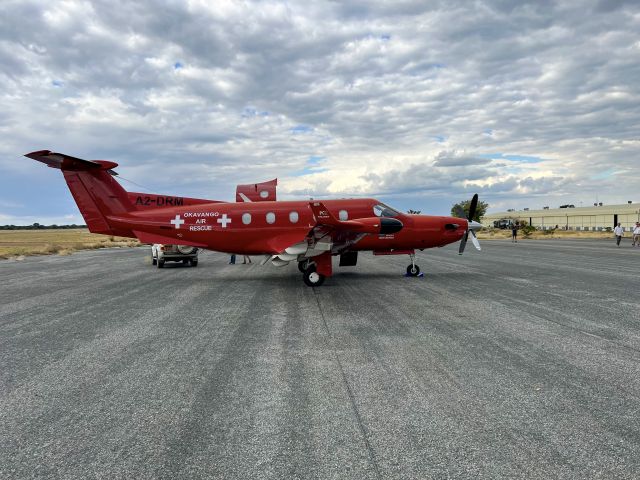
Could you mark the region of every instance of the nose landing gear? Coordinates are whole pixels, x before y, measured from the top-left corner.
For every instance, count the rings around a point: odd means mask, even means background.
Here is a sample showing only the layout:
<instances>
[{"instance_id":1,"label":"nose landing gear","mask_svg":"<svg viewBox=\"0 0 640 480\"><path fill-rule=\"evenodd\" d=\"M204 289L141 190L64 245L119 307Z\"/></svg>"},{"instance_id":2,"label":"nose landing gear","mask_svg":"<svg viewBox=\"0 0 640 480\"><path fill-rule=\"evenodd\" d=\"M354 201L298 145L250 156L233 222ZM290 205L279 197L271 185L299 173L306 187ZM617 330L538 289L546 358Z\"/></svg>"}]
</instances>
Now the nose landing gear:
<instances>
[{"instance_id":1,"label":"nose landing gear","mask_svg":"<svg viewBox=\"0 0 640 480\"><path fill-rule=\"evenodd\" d=\"M409 255L411 260L411 264L407 266L406 272L407 276L411 276L416 277L420 274L420 268L419 266L415 264L415 254L413 253Z\"/></svg>"}]
</instances>

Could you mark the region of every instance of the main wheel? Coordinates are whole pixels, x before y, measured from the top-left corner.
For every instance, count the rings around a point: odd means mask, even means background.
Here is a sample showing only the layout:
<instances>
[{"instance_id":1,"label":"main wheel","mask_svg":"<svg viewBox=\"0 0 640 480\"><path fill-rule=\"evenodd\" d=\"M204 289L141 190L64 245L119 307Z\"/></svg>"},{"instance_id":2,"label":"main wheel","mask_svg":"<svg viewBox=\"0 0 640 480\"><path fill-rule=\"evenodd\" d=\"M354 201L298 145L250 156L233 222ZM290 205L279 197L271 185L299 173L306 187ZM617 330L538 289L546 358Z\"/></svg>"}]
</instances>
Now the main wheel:
<instances>
[{"instance_id":1,"label":"main wheel","mask_svg":"<svg viewBox=\"0 0 640 480\"><path fill-rule=\"evenodd\" d=\"M306 285L311 287L318 286L322 285L325 279L325 276L316 272L314 268L308 268L303 274L303 280Z\"/></svg>"},{"instance_id":2,"label":"main wheel","mask_svg":"<svg viewBox=\"0 0 640 480\"><path fill-rule=\"evenodd\" d=\"M198 263L198 260L191 260L191 262L190 262L192 267L197 267Z\"/></svg>"},{"instance_id":3,"label":"main wheel","mask_svg":"<svg viewBox=\"0 0 640 480\"><path fill-rule=\"evenodd\" d=\"M412 276L418 276L420 272L420 269L418 265L416 265L410 264L409 266L408 264L406 271L407 275Z\"/></svg>"},{"instance_id":4,"label":"main wheel","mask_svg":"<svg viewBox=\"0 0 640 480\"><path fill-rule=\"evenodd\" d=\"M158 268L162 268L164 267L165 261L164 259L158 259L157 262L157 266Z\"/></svg>"}]
</instances>

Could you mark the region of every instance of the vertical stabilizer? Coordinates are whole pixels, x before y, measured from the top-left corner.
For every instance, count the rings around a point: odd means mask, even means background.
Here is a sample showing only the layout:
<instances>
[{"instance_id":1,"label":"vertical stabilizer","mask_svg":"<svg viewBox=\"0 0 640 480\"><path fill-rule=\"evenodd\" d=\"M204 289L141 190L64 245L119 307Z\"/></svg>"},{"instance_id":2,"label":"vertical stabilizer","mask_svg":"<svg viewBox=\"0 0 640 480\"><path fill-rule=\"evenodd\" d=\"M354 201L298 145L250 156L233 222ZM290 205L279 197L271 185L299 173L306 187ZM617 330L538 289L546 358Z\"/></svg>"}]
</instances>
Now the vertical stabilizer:
<instances>
[{"instance_id":1,"label":"vertical stabilizer","mask_svg":"<svg viewBox=\"0 0 640 480\"><path fill-rule=\"evenodd\" d=\"M66 182L90 231L94 233L135 237L131 231L114 228L110 225L107 216L112 215L122 215L135 210L135 206L130 201L126 192L114 178L115 173L112 169L118 165L113 162L100 160L94 161L89 161L54 152L43 150L24 155L46 164L50 167L62 170Z\"/></svg>"}]
</instances>

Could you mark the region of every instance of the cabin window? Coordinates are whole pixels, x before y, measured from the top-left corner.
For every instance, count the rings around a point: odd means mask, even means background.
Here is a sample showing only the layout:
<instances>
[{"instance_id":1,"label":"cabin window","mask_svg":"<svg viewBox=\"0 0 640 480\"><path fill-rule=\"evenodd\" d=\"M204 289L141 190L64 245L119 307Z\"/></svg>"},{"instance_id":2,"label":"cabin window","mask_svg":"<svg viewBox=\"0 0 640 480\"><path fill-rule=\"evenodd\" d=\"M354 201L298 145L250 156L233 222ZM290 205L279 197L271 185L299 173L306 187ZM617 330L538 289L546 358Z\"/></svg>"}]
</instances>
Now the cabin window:
<instances>
[{"instance_id":1,"label":"cabin window","mask_svg":"<svg viewBox=\"0 0 640 480\"><path fill-rule=\"evenodd\" d=\"M339 213L339 220L343 221L347 221L348 219L348 214L347 210L340 210Z\"/></svg>"},{"instance_id":2,"label":"cabin window","mask_svg":"<svg viewBox=\"0 0 640 480\"><path fill-rule=\"evenodd\" d=\"M250 213L244 213L242 216L242 223L246 225L249 225L251 222L252 218Z\"/></svg>"},{"instance_id":3,"label":"cabin window","mask_svg":"<svg viewBox=\"0 0 640 480\"><path fill-rule=\"evenodd\" d=\"M264 190L262 190L259 195L260 195L261 198L264 199L268 198L269 194L268 191Z\"/></svg>"},{"instance_id":4,"label":"cabin window","mask_svg":"<svg viewBox=\"0 0 640 480\"><path fill-rule=\"evenodd\" d=\"M290 211L289 218L291 223L297 223L299 219L299 215L298 212L294 211L292 211L291 213Z\"/></svg>"},{"instance_id":5,"label":"cabin window","mask_svg":"<svg viewBox=\"0 0 640 480\"><path fill-rule=\"evenodd\" d=\"M271 212L268 212L266 215L266 221L268 224L272 224L275 222L276 216L275 218L275 213Z\"/></svg>"}]
</instances>

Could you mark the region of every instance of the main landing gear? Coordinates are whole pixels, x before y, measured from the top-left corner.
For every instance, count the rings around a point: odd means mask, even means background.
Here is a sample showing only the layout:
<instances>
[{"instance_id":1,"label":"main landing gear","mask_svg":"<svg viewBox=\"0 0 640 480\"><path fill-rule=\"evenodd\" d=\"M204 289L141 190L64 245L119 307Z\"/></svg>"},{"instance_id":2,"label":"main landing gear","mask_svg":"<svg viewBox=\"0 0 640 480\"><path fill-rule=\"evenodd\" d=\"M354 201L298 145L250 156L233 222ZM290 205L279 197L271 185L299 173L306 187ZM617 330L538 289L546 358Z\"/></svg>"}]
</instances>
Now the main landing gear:
<instances>
[{"instance_id":1,"label":"main landing gear","mask_svg":"<svg viewBox=\"0 0 640 480\"><path fill-rule=\"evenodd\" d=\"M407 276L411 276L416 277L420 274L420 268L419 266L415 264L415 254L409 254L411 260L411 264L407 266L406 272Z\"/></svg>"},{"instance_id":2,"label":"main landing gear","mask_svg":"<svg viewBox=\"0 0 640 480\"><path fill-rule=\"evenodd\" d=\"M331 252L326 252L314 257L311 259L307 259L301 262L299 262L298 267L303 273L303 280L306 285L312 287L316 287L322 285L327 277L332 276L332 257Z\"/></svg>"},{"instance_id":3,"label":"main landing gear","mask_svg":"<svg viewBox=\"0 0 640 480\"><path fill-rule=\"evenodd\" d=\"M325 282L326 276L322 274L317 272L317 268L315 263L309 260L298 262L298 268L303 274L303 280L306 285L312 287L316 286L320 286Z\"/></svg>"}]
</instances>

